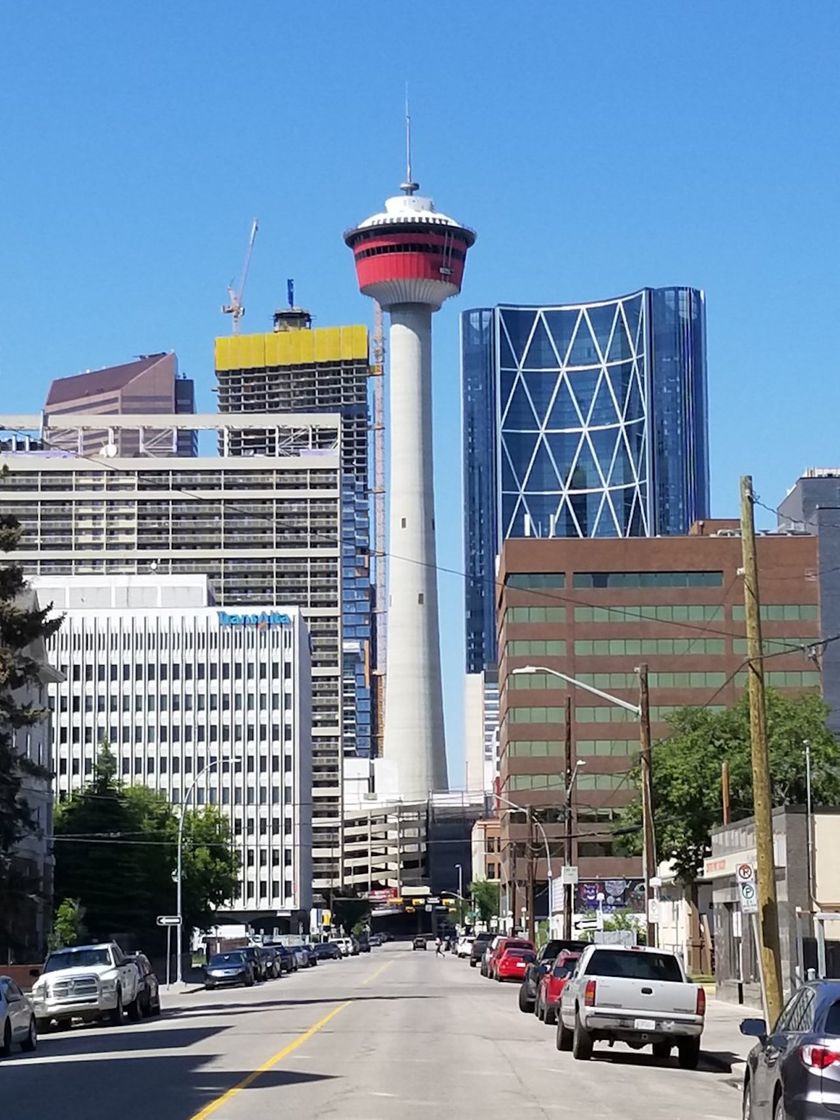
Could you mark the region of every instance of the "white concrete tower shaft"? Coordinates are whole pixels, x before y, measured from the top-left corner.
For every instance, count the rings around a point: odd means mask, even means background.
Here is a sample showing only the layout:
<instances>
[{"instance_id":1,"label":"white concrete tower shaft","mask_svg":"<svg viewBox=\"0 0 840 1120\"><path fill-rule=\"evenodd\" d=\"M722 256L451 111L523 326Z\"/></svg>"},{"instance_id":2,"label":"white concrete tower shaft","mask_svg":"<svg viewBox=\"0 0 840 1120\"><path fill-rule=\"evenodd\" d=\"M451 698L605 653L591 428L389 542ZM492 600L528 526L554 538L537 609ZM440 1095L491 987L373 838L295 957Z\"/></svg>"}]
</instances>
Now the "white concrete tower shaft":
<instances>
[{"instance_id":1,"label":"white concrete tower shaft","mask_svg":"<svg viewBox=\"0 0 840 1120\"><path fill-rule=\"evenodd\" d=\"M443 711L434 513L431 336L432 315L446 299L459 294L467 252L475 239L474 232L436 210L431 199L417 196L409 165L402 196L386 200L385 209L345 233L345 242L353 249L360 291L376 300L390 316L389 437L388 633L385 684L384 757L396 765L396 788L402 797L416 801L448 788Z\"/></svg>"},{"instance_id":2,"label":"white concrete tower shaft","mask_svg":"<svg viewBox=\"0 0 840 1120\"><path fill-rule=\"evenodd\" d=\"M386 668L385 753L396 763L400 793L407 798L425 797L429 791L448 789L443 709L436 555L433 465L431 354L431 321L433 308L429 304L407 303L390 306L390 403L389 632Z\"/></svg>"}]
</instances>

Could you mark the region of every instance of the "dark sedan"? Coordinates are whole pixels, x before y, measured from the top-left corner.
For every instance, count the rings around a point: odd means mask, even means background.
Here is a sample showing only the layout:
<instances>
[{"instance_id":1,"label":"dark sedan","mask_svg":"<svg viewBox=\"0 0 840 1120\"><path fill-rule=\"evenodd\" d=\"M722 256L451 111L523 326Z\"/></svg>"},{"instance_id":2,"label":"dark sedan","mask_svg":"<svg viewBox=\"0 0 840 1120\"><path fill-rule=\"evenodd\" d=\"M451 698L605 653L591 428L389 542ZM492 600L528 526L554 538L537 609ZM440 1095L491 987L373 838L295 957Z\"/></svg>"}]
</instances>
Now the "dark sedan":
<instances>
[{"instance_id":1,"label":"dark sedan","mask_svg":"<svg viewBox=\"0 0 840 1120\"><path fill-rule=\"evenodd\" d=\"M137 1003L141 1015L147 1017L159 1015L161 1011L159 981L152 968L150 961L145 954L138 952L129 957L136 964L140 977L140 983L138 988Z\"/></svg>"},{"instance_id":2,"label":"dark sedan","mask_svg":"<svg viewBox=\"0 0 840 1120\"><path fill-rule=\"evenodd\" d=\"M208 962L205 975L205 988L210 989L230 985L254 986L255 980L254 967L244 951L238 950L213 955Z\"/></svg>"},{"instance_id":3,"label":"dark sedan","mask_svg":"<svg viewBox=\"0 0 840 1120\"><path fill-rule=\"evenodd\" d=\"M741 1033L759 1039L748 1058L744 1087L743 1114L745 1120L827 1120L840 1114L840 981L814 981L804 985L790 997L772 1031L768 1032L764 1020L748 1019L741 1023Z\"/></svg>"},{"instance_id":4,"label":"dark sedan","mask_svg":"<svg viewBox=\"0 0 840 1120\"><path fill-rule=\"evenodd\" d=\"M480 932L476 936L471 946L469 958L470 967L476 967L480 962L485 950L492 941L494 935L488 932Z\"/></svg>"},{"instance_id":5,"label":"dark sedan","mask_svg":"<svg viewBox=\"0 0 840 1120\"><path fill-rule=\"evenodd\" d=\"M580 953L586 946L585 942L573 940L554 939L549 941L540 949L537 959L528 966L520 988L518 1003L520 1010L527 1013L533 1013L540 981L551 969L557 957L562 952Z\"/></svg>"},{"instance_id":6,"label":"dark sedan","mask_svg":"<svg viewBox=\"0 0 840 1120\"><path fill-rule=\"evenodd\" d=\"M314 946L314 954L317 960L321 961L334 959L335 960L342 960L342 955L339 946L333 942L323 942Z\"/></svg>"}]
</instances>

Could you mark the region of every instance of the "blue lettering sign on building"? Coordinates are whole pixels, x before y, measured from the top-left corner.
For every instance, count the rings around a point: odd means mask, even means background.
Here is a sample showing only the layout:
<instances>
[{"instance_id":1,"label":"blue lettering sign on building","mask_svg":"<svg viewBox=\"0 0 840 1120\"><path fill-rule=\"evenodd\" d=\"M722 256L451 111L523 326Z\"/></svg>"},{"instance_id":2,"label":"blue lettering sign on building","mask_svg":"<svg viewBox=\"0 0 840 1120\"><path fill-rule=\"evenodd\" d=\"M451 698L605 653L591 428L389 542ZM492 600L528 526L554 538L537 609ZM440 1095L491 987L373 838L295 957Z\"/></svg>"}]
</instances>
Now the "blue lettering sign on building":
<instances>
[{"instance_id":1,"label":"blue lettering sign on building","mask_svg":"<svg viewBox=\"0 0 840 1120\"><path fill-rule=\"evenodd\" d=\"M277 626L291 625L291 617L287 614L274 611L268 612L264 611L258 614L239 614L217 611L220 626L252 626L258 629L262 630Z\"/></svg>"}]
</instances>

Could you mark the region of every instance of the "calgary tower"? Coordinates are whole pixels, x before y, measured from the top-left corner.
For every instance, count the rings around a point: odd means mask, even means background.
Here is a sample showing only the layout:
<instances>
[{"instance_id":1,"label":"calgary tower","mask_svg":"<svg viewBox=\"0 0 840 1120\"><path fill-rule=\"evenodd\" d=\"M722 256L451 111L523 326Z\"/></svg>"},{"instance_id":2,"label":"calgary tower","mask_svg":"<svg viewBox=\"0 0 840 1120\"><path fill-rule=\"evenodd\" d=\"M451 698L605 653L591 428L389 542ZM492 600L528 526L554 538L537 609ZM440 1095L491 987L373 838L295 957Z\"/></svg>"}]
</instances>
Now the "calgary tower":
<instances>
[{"instance_id":1,"label":"calgary tower","mask_svg":"<svg viewBox=\"0 0 840 1120\"><path fill-rule=\"evenodd\" d=\"M407 799L424 799L429 792L448 789L442 698L434 509L431 369L432 315L446 299L460 292L467 251L475 241L476 233L436 210L432 199L420 196L411 171L410 132L407 128L407 174L399 195L386 200L384 211L366 219L343 235L346 243L353 250L360 292L378 301L390 318L390 410L388 618L384 746L385 757L396 763L398 792Z\"/></svg>"}]
</instances>

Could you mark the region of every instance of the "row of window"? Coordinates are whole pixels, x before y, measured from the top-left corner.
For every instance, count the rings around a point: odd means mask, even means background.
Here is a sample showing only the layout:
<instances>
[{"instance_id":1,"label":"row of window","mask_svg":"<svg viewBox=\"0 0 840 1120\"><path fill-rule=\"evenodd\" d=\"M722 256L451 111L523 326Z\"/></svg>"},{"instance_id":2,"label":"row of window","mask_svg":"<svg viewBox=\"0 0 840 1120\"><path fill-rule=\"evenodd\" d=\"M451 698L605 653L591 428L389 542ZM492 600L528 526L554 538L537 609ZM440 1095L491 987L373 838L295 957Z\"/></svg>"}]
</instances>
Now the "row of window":
<instances>
[{"instance_id":1,"label":"row of window","mask_svg":"<svg viewBox=\"0 0 840 1120\"><path fill-rule=\"evenodd\" d=\"M223 693L220 698L218 693L210 693L209 698L202 693L183 693L173 693L170 697L167 693L139 692L134 694L122 693L121 697L112 692L108 698L107 711L158 711L165 712L171 708L172 712L186 711L217 711L221 705L221 711L256 711L258 696L261 700L262 716L269 706L276 711L282 709L292 711L293 698L290 692L258 693ZM101 713L106 711L106 696L100 692L95 698L93 694L69 696L64 692L59 698L59 712L96 712ZM323 693L315 692L315 699L323 698Z\"/></svg>"},{"instance_id":2,"label":"row of window","mask_svg":"<svg viewBox=\"0 0 840 1120\"><path fill-rule=\"evenodd\" d=\"M587 623L630 623L641 620L672 622L681 621L709 621L723 616L723 607L719 605L661 605L657 606L635 605L610 607L574 607L574 622Z\"/></svg>"},{"instance_id":3,"label":"row of window","mask_svg":"<svg viewBox=\"0 0 840 1120\"><path fill-rule=\"evenodd\" d=\"M818 619L818 607L814 604L761 604L761 619L768 621L813 621ZM736 620L745 620L745 609L743 605L735 605L732 611L732 617Z\"/></svg>"},{"instance_id":4,"label":"row of window","mask_svg":"<svg viewBox=\"0 0 840 1120\"><path fill-rule=\"evenodd\" d=\"M508 777L507 788L513 791L551 789L564 789L564 776L560 774L515 774ZM579 772L577 780L578 788L592 790L615 790L624 786L627 782L628 777L627 773L617 774L602 774Z\"/></svg>"},{"instance_id":5,"label":"row of window","mask_svg":"<svg viewBox=\"0 0 840 1120\"><path fill-rule=\"evenodd\" d=\"M129 681L133 678L137 680L182 680L205 679L208 673L206 663L175 662L171 666L165 663L136 662L132 664L124 663L121 667L113 662L107 666L102 663L95 665L74 663L70 669L71 680L75 682L91 682L95 679L100 682L118 680ZM239 661L234 664L224 663L220 666L215 662L209 663L209 679L238 680L267 680L269 676L277 677L281 676L281 663L277 661L261 662L258 666L251 662L244 665ZM290 680L292 673L292 664L287 661L283 663L283 677ZM67 674L68 665L59 665L61 671Z\"/></svg>"},{"instance_id":6,"label":"row of window","mask_svg":"<svg viewBox=\"0 0 840 1120\"><path fill-rule=\"evenodd\" d=\"M507 608L506 615L506 622L513 623L526 623L565 622L567 610L563 607L535 607L515 606Z\"/></svg>"},{"instance_id":7,"label":"row of window","mask_svg":"<svg viewBox=\"0 0 840 1120\"><path fill-rule=\"evenodd\" d=\"M173 742L193 742L193 724L184 723L182 737L181 726L175 722L170 729L166 724L121 725L122 740L143 739L147 744ZM198 723L195 727L195 740L200 743L207 741L216 742L242 741L255 742L261 740L269 734L268 726L248 723L244 732L242 724L236 724L231 735L231 726L226 722L222 727L220 737L218 724L212 723L207 731L204 723ZM65 745L69 742L75 745L82 743L89 747L101 741L105 728L85 727L83 737L81 728L73 725L68 736L68 727L62 726L58 732L58 744ZM281 731L279 725L272 725L271 732L272 741L277 742L282 738L292 740L293 728L287 723ZM120 728L116 725L110 725L108 738L114 746L120 742ZM331 725L332 713L326 713L330 717L323 720L324 725Z\"/></svg>"},{"instance_id":8,"label":"row of window","mask_svg":"<svg viewBox=\"0 0 840 1120\"><path fill-rule=\"evenodd\" d=\"M722 672L650 672L649 677L650 688L712 688L724 686L726 675ZM578 680L603 689L615 688L624 689L635 689L638 685L638 675L633 672L614 672L612 673L578 674Z\"/></svg>"},{"instance_id":9,"label":"row of window","mask_svg":"<svg viewBox=\"0 0 840 1120\"><path fill-rule=\"evenodd\" d=\"M723 571L687 571L588 572L574 572L572 579L572 586L577 589L590 588L594 589L657 588L718 587L723 585Z\"/></svg>"},{"instance_id":10,"label":"row of window","mask_svg":"<svg viewBox=\"0 0 840 1120\"><path fill-rule=\"evenodd\" d=\"M575 745L575 750L578 756L588 756L625 757L634 755L639 749L639 740L579 740ZM507 753L509 757L560 757L564 754L565 744L558 740L513 740L507 743Z\"/></svg>"},{"instance_id":11,"label":"row of window","mask_svg":"<svg viewBox=\"0 0 840 1120\"><path fill-rule=\"evenodd\" d=\"M821 683L821 674L817 671L772 671L764 673L765 686L777 688L802 688L819 687ZM746 687L748 678L747 671L736 674L735 681L736 687Z\"/></svg>"},{"instance_id":12,"label":"row of window","mask_svg":"<svg viewBox=\"0 0 840 1120\"><path fill-rule=\"evenodd\" d=\"M765 638L762 642L762 649L765 654L781 654L785 652L795 653L806 651L816 643L819 639L815 636L797 637L793 636L780 638ZM746 638L733 639L733 652L746 655L748 651Z\"/></svg>"},{"instance_id":13,"label":"row of window","mask_svg":"<svg viewBox=\"0 0 840 1120\"><path fill-rule=\"evenodd\" d=\"M526 656L530 655L547 656L564 656L566 652L566 640L556 639L543 640L537 639L530 640L515 640L507 642L505 649L506 656Z\"/></svg>"},{"instance_id":14,"label":"row of window","mask_svg":"<svg viewBox=\"0 0 840 1120\"><path fill-rule=\"evenodd\" d=\"M694 638L614 639L577 640L574 644L575 654L582 656L621 656L645 654L657 654L680 655L722 654L726 652L724 638Z\"/></svg>"}]
</instances>

